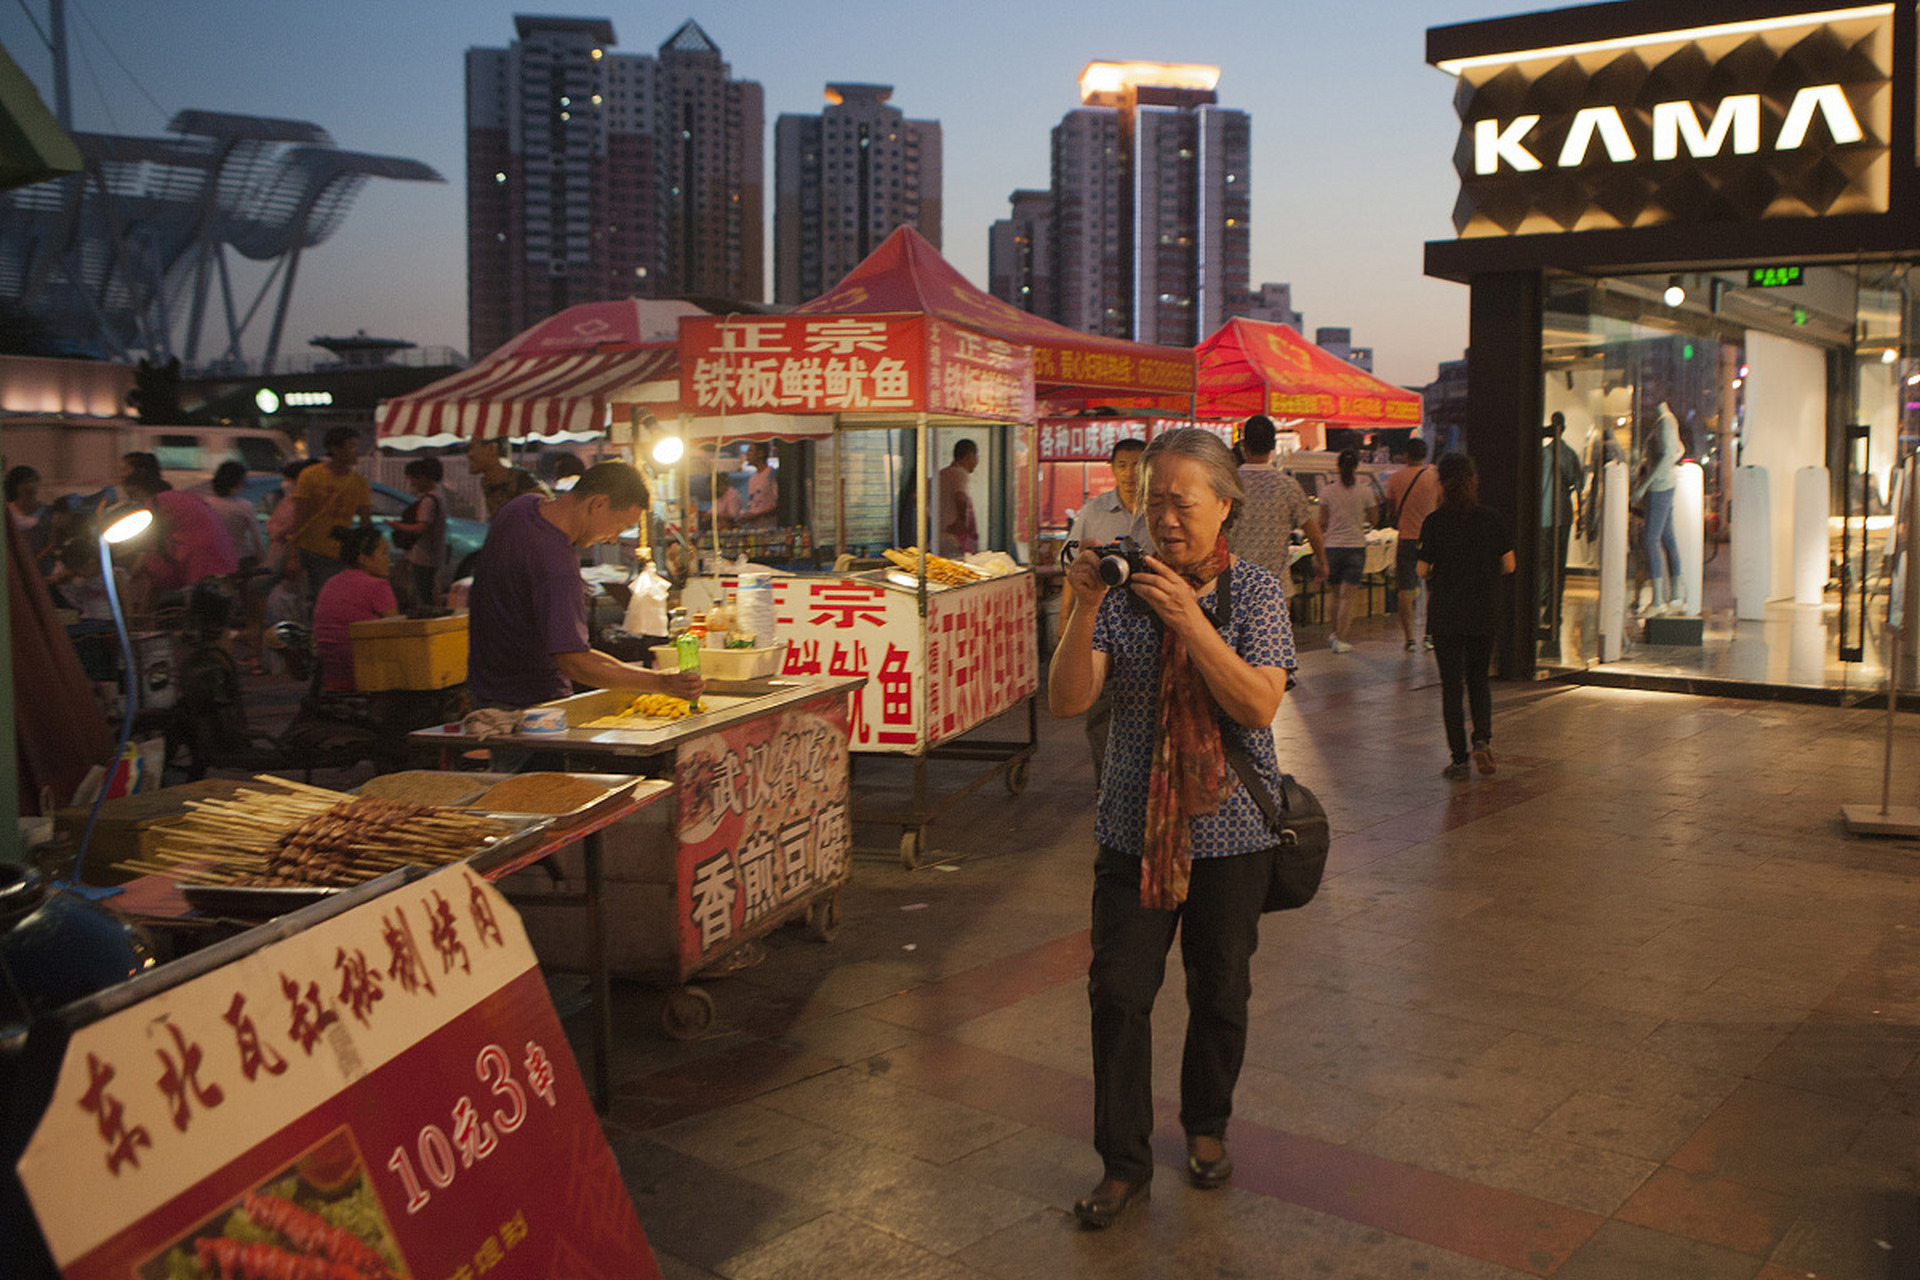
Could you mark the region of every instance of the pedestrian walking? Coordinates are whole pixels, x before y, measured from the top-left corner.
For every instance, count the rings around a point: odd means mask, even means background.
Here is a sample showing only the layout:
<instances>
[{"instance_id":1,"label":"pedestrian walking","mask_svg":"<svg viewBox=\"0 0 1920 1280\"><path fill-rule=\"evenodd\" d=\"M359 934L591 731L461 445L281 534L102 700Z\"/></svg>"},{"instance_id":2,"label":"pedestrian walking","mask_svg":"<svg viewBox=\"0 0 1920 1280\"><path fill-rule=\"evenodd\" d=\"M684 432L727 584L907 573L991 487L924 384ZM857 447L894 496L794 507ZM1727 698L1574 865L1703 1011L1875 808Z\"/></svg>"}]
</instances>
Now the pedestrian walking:
<instances>
[{"instance_id":1,"label":"pedestrian walking","mask_svg":"<svg viewBox=\"0 0 1920 1280\"><path fill-rule=\"evenodd\" d=\"M1272 866L1274 838L1257 803L1238 782L1231 759L1244 758L1262 784L1277 792L1281 783L1270 727L1294 664L1291 628L1279 583L1265 569L1229 554L1225 533L1245 495L1226 444L1204 430L1180 429L1158 435L1143 454L1149 523L1157 551L1122 589L1109 589L1089 556L1074 560L1066 579L1076 601L1050 664L1049 706L1059 717L1081 714L1105 688L1113 691L1113 722L1097 804L1090 971L1095 1141L1104 1177L1073 1209L1082 1227L1100 1230L1148 1192L1153 1172L1152 1011L1176 931L1181 943L1188 1011L1180 1093L1189 1182L1203 1190L1223 1186L1233 1173L1224 1137L1246 1044L1251 958Z\"/></svg>"},{"instance_id":2,"label":"pedestrian walking","mask_svg":"<svg viewBox=\"0 0 1920 1280\"><path fill-rule=\"evenodd\" d=\"M1459 781L1468 777L1469 759L1482 776L1497 771L1491 747L1491 709L1489 667L1498 613L1500 578L1516 570L1511 533L1498 513L1478 501L1477 471L1470 457L1455 453L1442 458L1437 468L1443 495L1442 503L1424 521L1417 572L1429 585L1428 623L1441 676L1442 715L1452 759L1442 773ZM1471 758L1462 705L1463 692L1472 712Z\"/></svg>"},{"instance_id":3,"label":"pedestrian walking","mask_svg":"<svg viewBox=\"0 0 1920 1280\"><path fill-rule=\"evenodd\" d=\"M1345 637L1350 628L1355 591L1364 577L1367 527L1376 509L1371 484L1361 485L1357 478L1359 451L1349 446L1337 456L1338 476L1322 483L1318 496L1330 581L1333 592L1332 629L1329 645L1334 653L1349 653L1353 646Z\"/></svg>"},{"instance_id":4,"label":"pedestrian walking","mask_svg":"<svg viewBox=\"0 0 1920 1280\"><path fill-rule=\"evenodd\" d=\"M1397 528L1395 576L1398 615L1407 653L1418 650L1415 626L1421 583L1417 570L1419 542L1424 519L1441 501L1442 491L1435 468L1426 463L1427 444L1416 436L1407 442L1404 466L1387 480L1382 525ZM1430 629L1426 639L1426 648L1433 648Z\"/></svg>"}]
</instances>

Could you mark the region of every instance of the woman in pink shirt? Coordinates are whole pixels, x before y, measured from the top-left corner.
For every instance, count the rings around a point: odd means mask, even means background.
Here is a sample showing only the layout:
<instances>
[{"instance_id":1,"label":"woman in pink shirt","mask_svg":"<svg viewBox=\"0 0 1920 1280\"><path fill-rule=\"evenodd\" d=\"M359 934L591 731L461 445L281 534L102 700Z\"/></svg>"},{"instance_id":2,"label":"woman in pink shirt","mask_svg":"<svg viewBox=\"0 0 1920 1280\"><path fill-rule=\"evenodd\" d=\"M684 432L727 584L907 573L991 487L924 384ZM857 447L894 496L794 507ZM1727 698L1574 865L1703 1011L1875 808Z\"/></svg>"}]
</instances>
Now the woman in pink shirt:
<instances>
[{"instance_id":1,"label":"woman in pink shirt","mask_svg":"<svg viewBox=\"0 0 1920 1280\"><path fill-rule=\"evenodd\" d=\"M327 580L316 601L312 621L315 646L320 659L323 688L329 691L352 691L356 688L352 649L348 628L353 623L395 615L400 611L389 579L390 551L383 532L375 526L363 526L335 528L345 568Z\"/></svg>"},{"instance_id":2,"label":"woman in pink shirt","mask_svg":"<svg viewBox=\"0 0 1920 1280\"><path fill-rule=\"evenodd\" d=\"M235 573L241 564L226 526L218 513L200 495L176 490L159 477L157 467L131 466L120 487L128 502L149 507L155 517L147 550L134 565L136 612L144 612L156 596L186 589L205 577Z\"/></svg>"}]
</instances>

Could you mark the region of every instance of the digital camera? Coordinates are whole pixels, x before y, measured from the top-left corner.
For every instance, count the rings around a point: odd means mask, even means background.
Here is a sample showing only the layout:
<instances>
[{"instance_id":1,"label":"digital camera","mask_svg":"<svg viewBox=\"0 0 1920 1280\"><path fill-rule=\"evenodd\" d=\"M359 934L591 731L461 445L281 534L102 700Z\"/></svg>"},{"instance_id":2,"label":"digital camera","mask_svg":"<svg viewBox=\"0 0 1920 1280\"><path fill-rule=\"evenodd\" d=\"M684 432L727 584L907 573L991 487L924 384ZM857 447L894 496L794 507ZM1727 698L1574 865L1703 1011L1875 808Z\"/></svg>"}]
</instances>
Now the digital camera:
<instances>
[{"instance_id":1,"label":"digital camera","mask_svg":"<svg viewBox=\"0 0 1920 1280\"><path fill-rule=\"evenodd\" d=\"M1125 587L1134 575L1150 571L1146 559L1147 553L1130 538L1122 538L1111 544L1089 546L1082 549L1082 553L1096 556L1096 567L1101 580L1110 587Z\"/></svg>"}]
</instances>

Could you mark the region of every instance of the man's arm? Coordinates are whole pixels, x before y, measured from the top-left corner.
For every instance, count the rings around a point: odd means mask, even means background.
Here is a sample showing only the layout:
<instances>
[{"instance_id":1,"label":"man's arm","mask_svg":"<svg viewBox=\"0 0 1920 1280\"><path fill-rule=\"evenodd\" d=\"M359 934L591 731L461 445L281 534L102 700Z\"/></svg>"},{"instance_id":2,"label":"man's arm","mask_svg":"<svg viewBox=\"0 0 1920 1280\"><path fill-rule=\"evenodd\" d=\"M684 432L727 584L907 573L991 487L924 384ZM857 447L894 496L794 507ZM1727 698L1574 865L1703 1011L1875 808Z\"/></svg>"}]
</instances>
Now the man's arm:
<instances>
[{"instance_id":1,"label":"man's arm","mask_svg":"<svg viewBox=\"0 0 1920 1280\"><path fill-rule=\"evenodd\" d=\"M637 689L645 692L662 693L691 700L697 698L704 687L704 681L698 671L664 672L621 661L601 651L588 650L553 654L558 671L574 683L600 688Z\"/></svg>"}]
</instances>

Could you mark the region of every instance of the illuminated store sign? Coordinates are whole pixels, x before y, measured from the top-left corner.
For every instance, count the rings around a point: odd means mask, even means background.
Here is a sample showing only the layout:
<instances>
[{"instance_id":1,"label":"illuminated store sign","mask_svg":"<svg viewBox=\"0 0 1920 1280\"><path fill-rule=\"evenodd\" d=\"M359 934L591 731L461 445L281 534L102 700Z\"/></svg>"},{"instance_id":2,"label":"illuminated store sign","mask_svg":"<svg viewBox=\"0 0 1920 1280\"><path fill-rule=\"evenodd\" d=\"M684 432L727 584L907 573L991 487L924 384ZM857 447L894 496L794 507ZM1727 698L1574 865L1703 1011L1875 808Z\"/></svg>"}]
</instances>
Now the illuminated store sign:
<instances>
[{"instance_id":1,"label":"illuminated store sign","mask_svg":"<svg viewBox=\"0 0 1920 1280\"><path fill-rule=\"evenodd\" d=\"M1454 157L1462 185L1454 223L1462 238L1886 212L1888 200L1893 5L1881 4L1772 19L1442 61L1438 66L1460 77L1461 138Z\"/></svg>"},{"instance_id":2,"label":"illuminated store sign","mask_svg":"<svg viewBox=\"0 0 1920 1280\"><path fill-rule=\"evenodd\" d=\"M1773 265L1748 268L1748 288L1775 288L1796 286L1802 284L1804 279L1804 267L1797 265Z\"/></svg>"}]
</instances>

